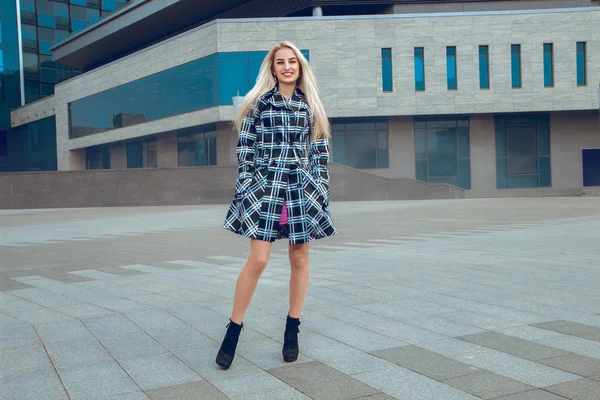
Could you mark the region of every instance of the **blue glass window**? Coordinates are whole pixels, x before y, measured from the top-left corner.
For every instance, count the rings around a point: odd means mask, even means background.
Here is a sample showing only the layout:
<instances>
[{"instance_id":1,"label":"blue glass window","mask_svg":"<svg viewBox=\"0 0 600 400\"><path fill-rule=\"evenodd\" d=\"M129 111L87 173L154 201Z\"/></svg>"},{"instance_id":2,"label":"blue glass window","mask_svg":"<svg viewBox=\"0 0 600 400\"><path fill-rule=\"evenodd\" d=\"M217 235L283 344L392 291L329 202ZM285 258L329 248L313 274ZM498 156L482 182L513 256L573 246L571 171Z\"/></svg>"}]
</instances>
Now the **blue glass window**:
<instances>
[{"instance_id":1,"label":"blue glass window","mask_svg":"<svg viewBox=\"0 0 600 400\"><path fill-rule=\"evenodd\" d=\"M425 89L425 82L424 59L424 47L419 47L414 49L414 66L415 86L415 90L421 91Z\"/></svg>"},{"instance_id":2,"label":"blue glass window","mask_svg":"<svg viewBox=\"0 0 600 400\"><path fill-rule=\"evenodd\" d=\"M67 4L55 2L54 5L54 12L55 16L66 18L69 18L69 7Z\"/></svg>"},{"instance_id":3,"label":"blue glass window","mask_svg":"<svg viewBox=\"0 0 600 400\"><path fill-rule=\"evenodd\" d=\"M333 143L334 148L333 155L335 162L354 168L361 169L389 168L388 122L386 118L356 118L352 119L336 119L332 121Z\"/></svg>"},{"instance_id":4,"label":"blue glass window","mask_svg":"<svg viewBox=\"0 0 600 400\"><path fill-rule=\"evenodd\" d=\"M520 45L511 45L511 68L512 88L521 88L522 83L521 82L521 72Z\"/></svg>"},{"instance_id":5,"label":"blue glass window","mask_svg":"<svg viewBox=\"0 0 600 400\"><path fill-rule=\"evenodd\" d=\"M20 0L20 7L22 11L25 11L36 12L36 7L35 0Z\"/></svg>"},{"instance_id":6,"label":"blue glass window","mask_svg":"<svg viewBox=\"0 0 600 400\"><path fill-rule=\"evenodd\" d=\"M217 165L217 152L216 125L211 124L204 126L199 126L183 129L177 132L178 142L178 163L179 167L196 166L206 166Z\"/></svg>"},{"instance_id":7,"label":"blue glass window","mask_svg":"<svg viewBox=\"0 0 600 400\"><path fill-rule=\"evenodd\" d=\"M0 72L3 72L4 70L4 62L3 51L4 50L0 49Z\"/></svg>"},{"instance_id":8,"label":"blue glass window","mask_svg":"<svg viewBox=\"0 0 600 400\"><path fill-rule=\"evenodd\" d=\"M497 182L497 189L510 188L551 187L550 136L550 128L548 114L514 114L505 116L496 116L495 122Z\"/></svg>"},{"instance_id":9,"label":"blue glass window","mask_svg":"<svg viewBox=\"0 0 600 400\"><path fill-rule=\"evenodd\" d=\"M151 137L153 138L136 139L128 141L126 145L127 163L127 168L157 168L157 146L156 137Z\"/></svg>"},{"instance_id":10,"label":"blue glass window","mask_svg":"<svg viewBox=\"0 0 600 400\"><path fill-rule=\"evenodd\" d=\"M417 117L414 122L415 140L416 179L431 183L444 183L471 190L469 118L461 117L456 118L436 117Z\"/></svg>"},{"instance_id":11,"label":"blue glass window","mask_svg":"<svg viewBox=\"0 0 600 400\"><path fill-rule=\"evenodd\" d=\"M86 7L87 5L87 0L71 0L70 2L71 4Z\"/></svg>"},{"instance_id":12,"label":"blue glass window","mask_svg":"<svg viewBox=\"0 0 600 400\"><path fill-rule=\"evenodd\" d=\"M108 11L116 11L117 9L117 7L116 0L102 0L102 9Z\"/></svg>"},{"instance_id":13,"label":"blue glass window","mask_svg":"<svg viewBox=\"0 0 600 400\"><path fill-rule=\"evenodd\" d=\"M54 44L54 42L40 41L39 44L39 53L41 54L48 55L52 55L52 53L50 49Z\"/></svg>"},{"instance_id":14,"label":"blue glass window","mask_svg":"<svg viewBox=\"0 0 600 400\"><path fill-rule=\"evenodd\" d=\"M391 48L385 48L381 50L382 60L382 69L383 91L388 92L393 91L392 65L392 52Z\"/></svg>"},{"instance_id":15,"label":"blue glass window","mask_svg":"<svg viewBox=\"0 0 600 400\"><path fill-rule=\"evenodd\" d=\"M66 38L70 35L70 32L62 30L58 30L58 28L55 33L56 41L56 43L58 43Z\"/></svg>"},{"instance_id":16,"label":"blue glass window","mask_svg":"<svg viewBox=\"0 0 600 400\"><path fill-rule=\"evenodd\" d=\"M489 76L489 47L486 45L480 45L479 48L479 71L480 89L489 89L490 85Z\"/></svg>"},{"instance_id":17,"label":"blue glass window","mask_svg":"<svg viewBox=\"0 0 600 400\"><path fill-rule=\"evenodd\" d=\"M577 66L577 86L584 86L587 84L586 49L586 42L578 42L576 52L577 62L576 60Z\"/></svg>"},{"instance_id":18,"label":"blue glass window","mask_svg":"<svg viewBox=\"0 0 600 400\"><path fill-rule=\"evenodd\" d=\"M456 51L456 47L452 46L446 48L447 74L447 87L449 90L453 90L457 89L457 74Z\"/></svg>"},{"instance_id":19,"label":"blue glass window","mask_svg":"<svg viewBox=\"0 0 600 400\"><path fill-rule=\"evenodd\" d=\"M97 22L101 19L100 15L100 11L95 9L88 9L87 12L87 17L89 22L93 24L93 23Z\"/></svg>"},{"instance_id":20,"label":"blue glass window","mask_svg":"<svg viewBox=\"0 0 600 400\"><path fill-rule=\"evenodd\" d=\"M237 53L217 53L123 85L70 103L70 138L80 137L133 125L221 105L232 105L232 98L238 94L244 96L255 84L259 66L267 52L239 52ZM74 69L73 74L77 76L80 72Z\"/></svg>"},{"instance_id":21,"label":"blue glass window","mask_svg":"<svg viewBox=\"0 0 600 400\"><path fill-rule=\"evenodd\" d=\"M553 43L545 43L543 46L544 71L544 87L551 87L554 85L553 66Z\"/></svg>"},{"instance_id":22,"label":"blue glass window","mask_svg":"<svg viewBox=\"0 0 600 400\"><path fill-rule=\"evenodd\" d=\"M44 82L53 83L57 83L57 70L53 69L46 69L42 68L41 71L41 81Z\"/></svg>"},{"instance_id":23,"label":"blue glass window","mask_svg":"<svg viewBox=\"0 0 600 400\"><path fill-rule=\"evenodd\" d=\"M22 27L22 38L25 39L33 40L37 40L37 31L36 26L32 25L23 24Z\"/></svg>"},{"instance_id":24,"label":"blue glass window","mask_svg":"<svg viewBox=\"0 0 600 400\"><path fill-rule=\"evenodd\" d=\"M72 19L71 22L71 26L73 31L76 32L80 31L89 25L87 21Z\"/></svg>"},{"instance_id":25,"label":"blue glass window","mask_svg":"<svg viewBox=\"0 0 600 400\"><path fill-rule=\"evenodd\" d=\"M55 17L54 15L42 14L38 14L38 22L39 26L41 26L51 28L55 28Z\"/></svg>"}]
</instances>

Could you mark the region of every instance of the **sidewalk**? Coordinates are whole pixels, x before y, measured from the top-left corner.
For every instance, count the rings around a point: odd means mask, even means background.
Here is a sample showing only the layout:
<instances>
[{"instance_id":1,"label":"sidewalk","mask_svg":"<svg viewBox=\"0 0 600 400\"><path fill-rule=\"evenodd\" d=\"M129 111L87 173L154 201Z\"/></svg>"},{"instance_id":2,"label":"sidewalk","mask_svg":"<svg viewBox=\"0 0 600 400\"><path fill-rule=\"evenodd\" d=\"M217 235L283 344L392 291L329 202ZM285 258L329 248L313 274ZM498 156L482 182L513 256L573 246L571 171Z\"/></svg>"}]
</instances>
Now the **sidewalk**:
<instances>
[{"instance_id":1,"label":"sidewalk","mask_svg":"<svg viewBox=\"0 0 600 400\"><path fill-rule=\"evenodd\" d=\"M532 400L599 400L600 392L600 200L580 197L336 203L330 207L340 235L311 243L311 281L300 328L300 359L291 365L282 361L281 350L288 300L289 269L285 242L277 243L244 322L245 326L232 368L224 372L213 363L228 322L236 279L248 248L247 241L220 228L228 206L158 207L0 211L0 398L5 399L358 399L464 400L471 399Z\"/></svg>"}]
</instances>

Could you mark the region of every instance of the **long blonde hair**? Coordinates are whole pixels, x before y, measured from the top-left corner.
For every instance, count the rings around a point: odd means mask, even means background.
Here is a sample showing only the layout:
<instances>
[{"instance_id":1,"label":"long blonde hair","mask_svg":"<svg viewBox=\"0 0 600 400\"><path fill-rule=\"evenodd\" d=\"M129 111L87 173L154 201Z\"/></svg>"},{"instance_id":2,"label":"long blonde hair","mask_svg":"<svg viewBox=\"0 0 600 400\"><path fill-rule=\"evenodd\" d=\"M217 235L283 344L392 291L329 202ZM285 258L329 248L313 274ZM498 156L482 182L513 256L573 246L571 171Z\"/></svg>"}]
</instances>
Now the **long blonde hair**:
<instances>
[{"instance_id":1,"label":"long blonde hair","mask_svg":"<svg viewBox=\"0 0 600 400\"><path fill-rule=\"evenodd\" d=\"M240 131L244 117L250 113L256 105L259 98L274 87L276 83L276 79L274 76L274 63L275 53L280 49L286 47L292 50L299 61L300 65L299 77L297 82L299 87L306 96L306 101L312 111L312 139L316 140L330 137L330 125L325 111L320 99L320 95L316 78L307 60L297 47L290 42L284 41L274 46L269 52L263 61L254 87L244 96L234 121L235 128Z\"/></svg>"}]
</instances>

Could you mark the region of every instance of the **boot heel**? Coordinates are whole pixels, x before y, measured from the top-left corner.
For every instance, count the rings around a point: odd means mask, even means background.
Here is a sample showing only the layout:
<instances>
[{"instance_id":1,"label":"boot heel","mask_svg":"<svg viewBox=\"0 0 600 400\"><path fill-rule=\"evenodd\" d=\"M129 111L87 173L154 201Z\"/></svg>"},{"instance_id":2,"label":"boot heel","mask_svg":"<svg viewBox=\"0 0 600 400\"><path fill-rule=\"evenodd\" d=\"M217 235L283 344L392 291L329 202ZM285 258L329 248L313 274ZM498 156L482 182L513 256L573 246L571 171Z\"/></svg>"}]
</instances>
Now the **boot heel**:
<instances>
[{"instance_id":1,"label":"boot heel","mask_svg":"<svg viewBox=\"0 0 600 400\"><path fill-rule=\"evenodd\" d=\"M235 356L235 352L239 338L240 333L243 327L243 323L239 324L239 325L230 320L229 324L226 326L227 330L221 346L217 355L216 360L216 364L226 370L230 367L232 363Z\"/></svg>"}]
</instances>

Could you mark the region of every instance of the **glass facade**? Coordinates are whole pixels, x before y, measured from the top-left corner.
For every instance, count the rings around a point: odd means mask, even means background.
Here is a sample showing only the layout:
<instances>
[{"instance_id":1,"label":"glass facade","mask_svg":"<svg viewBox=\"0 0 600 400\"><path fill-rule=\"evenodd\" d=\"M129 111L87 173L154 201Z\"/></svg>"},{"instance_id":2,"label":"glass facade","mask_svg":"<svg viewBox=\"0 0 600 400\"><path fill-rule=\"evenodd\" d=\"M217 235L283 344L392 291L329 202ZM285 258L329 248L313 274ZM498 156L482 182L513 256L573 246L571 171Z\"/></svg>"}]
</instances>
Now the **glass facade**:
<instances>
[{"instance_id":1,"label":"glass facade","mask_svg":"<svg viewBox=\"0 0 600 400\"><path fill-rule=\"evenodd\" d=\"M217 53L123 85L73 102L69 104L69 119L70 137L75 138L178 115L221 105L232 105L232 97L238 94L245 95L254 85L261 63L268 52L231 52L229 53ZM308 58L308 51L303 51L304 56Z\"/></svg>"},{"instance_id":2,"label":"glass facade","mask_svg":"<svg viewBox=\"0 0 600 400\"><path fill-rule=\"evenodd\" d=\"M469 121L468 117L420 117L414 119L415 141L416 179L430 183L445 183L471 190Z\"/></svg>"},{"instance_id":3,"label":"glass facade","mask_svg":"<svg viewBox=\"0 0 600 400\"><path fill-rule=\"evenodd\" d=\"M90 170L97 169L110 169L110 145L102 145L96 146L89 147L85 149L86 161L86 169Z\"/></svg>"},{"instance_id":4,"label":"glass facade","mask_svg":"<svg viewBox=\"0 0 600 400\"><path fill-rule=\"evenodd\" d=\"M145 138L129 140L126 142L126 146L127 168L157 168L157 142L156 137L151 137L149 138Z\"/></svg>"},{"instance_id":5,"label":"glass facade","mask_svg":"<svg viewBox=\"0 0 600 400\"><path fill-rule=\"evenodd\" d=\"M392 48L384 48L381 53L382 57L382 74L383 88L382 88L384 92L389 92L393 91L393 81L392 74L393 76L392 70L393 72L392 65Z\"/></svg>"},{"instance_id":6,"label":"glass facade","mask_svg":"<svg viewBox=\"0 0 600 400\"><path fill-rule=\"evenodd\" d=\"M495 117L496 155L497 189L511 188L551 187L550 131L549 114L517 114L515 115L500 115Z\"/></svg>"},{"instance_id":7,"label":"glass facade","mask_svg":"<svg viewBox=\"0 0 600 400\"><path fill-rule=\"evenodd\" d=\"M447 47L446 50L447 79L447 88L450 90L457 90L457 72L456 47Z\"/></svg>"},{"instance_id":8,"label":"glass facade","mask_svg":"<svg viewBox=\"0 0 600 400\"><path fill-rule=\"evenodd\" d=\"M550 87L554 86L554 81L553 58L553 43L545 43L543 46L544 71L544 87Z\"/></svg>"},{"instance_id":9,"label":"glass facade","mask_svg":"<svg viewBox=\"0 0 600 400\"><path fill-rule=\"evenodd\" d=\"M583 187L596 186L600 186L600 149L583 149L582 152L583 180Z\"/></svg>"},{"instance_id":10,"label":"glass facade","mask_svg":"<svg viewBox=\"0 0 600 400\"><path fill-rule=\"evenodd\" d=\"M354 119L333 119L332 124L333 159L337 163L359 169L389 168L389 157L388 124L387 118L358 118Z\"/></svg>"},{"instance_id":11,"label":"glass facade","mask_svg":"<svg viewBox=\"0 0 600 400\"><path fill-rule=\"evenodd\" d=\"M217 165L217 152L216 129L216 125L211 124L204 126L198 126L184 129L177 131L178 153L178 163L179 167L203 166L212 166Z\"/></svg>"},{"instance_id":12,"label":"glass facade","mask_svg":"<svg viewBox=\"0 0 600 400\"><path fill-rule=\"evenodd\" d=\"M583 86L587 85L587 65L586 67L587 62L586 57L587 59L586 48L586 42L577 42L576 47L576 58L577 80L577 86Z\"/></svg>"},{"instance_id":13,"label":"glass facade","mask_svg":"<svg viewBox=\"0 0 600 400\"><path fill-rule=\"evenodd\" d=\"M414 66L415 86L415 90L420 91L425 90L425 81L424 58L424 47L419 47L414 49Z\"/></svg>"},{"instance_id":14,"label":"glass facade","mask_svg":"<svg viewBox=\"0 0 600 400\"><path fill-rule=\"evenodd\" d=\"M480 89L490 89L489 70L489 45L479 45L479 73Z\"/></svg>"},{"instance_id":15,"label":"glass facade","mask_svg":"<svg viewBox=\"0 0 600 400\"><path fill-rule=\"evenodd\" d=\"M511 70L512 88L521 88L522 83L521 82L521 54L520 45L511 45Z\"/></svg>"},{"instance_id":16,"label":"glass facade","mask_svg":"<svg viewBox=\"0 0 600 400\"><path fill-rule=\"evenodd\" d=\"M4 131L0 131L0 142L2 135L6 137L5 151L0 152L0 170L8 172L23 171L40 171L57 170L56 135L56 121L54 116L46 118L19 127Z\"/></svg>"},{"instance_id":17,"label":"glass facade","mask_svg":"<svg viewBox=\"0 0 600 400\"><path fill-rule=\"evenodd\" d=\"M79 31L122 8L131 0L114 0L110 1L90 0L20 0L24 59L25 90L25 101L28 103L53 94L55 85L81 73L82 71L52 61L52 53L50 48L75 32Z\"/></svg>"}]
</instances>

